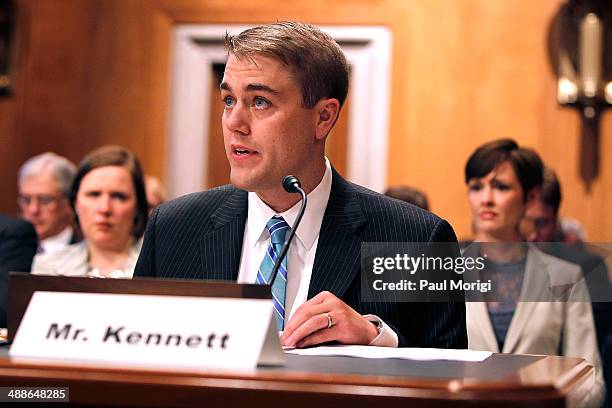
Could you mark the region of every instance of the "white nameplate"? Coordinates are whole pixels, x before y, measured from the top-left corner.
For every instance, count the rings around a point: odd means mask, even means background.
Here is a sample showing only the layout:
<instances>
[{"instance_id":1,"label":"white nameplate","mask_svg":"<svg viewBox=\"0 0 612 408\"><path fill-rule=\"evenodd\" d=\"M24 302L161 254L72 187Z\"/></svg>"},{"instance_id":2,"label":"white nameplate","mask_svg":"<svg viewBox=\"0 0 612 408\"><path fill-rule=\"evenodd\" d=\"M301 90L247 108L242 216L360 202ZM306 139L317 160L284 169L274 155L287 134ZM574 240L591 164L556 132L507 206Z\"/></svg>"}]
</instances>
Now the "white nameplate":
<instances>
[{"instance_id":1,"label":"white nameplate","mask_svg":"<svg viewBox=\"0 0 612 408\"><path fill-rule=\"evenodd\" d=\"M273 314L273 305L270 300L258 299L221 298L52 292L35 292L17 332L9 353L12 357L27 357L68 360L87 360L109 363L162 366L166 367L201 368L210 367L223 368L254 369L258 364L273 365L283 365L286 359L280 345Z\"/></svg>"}]
</instances>

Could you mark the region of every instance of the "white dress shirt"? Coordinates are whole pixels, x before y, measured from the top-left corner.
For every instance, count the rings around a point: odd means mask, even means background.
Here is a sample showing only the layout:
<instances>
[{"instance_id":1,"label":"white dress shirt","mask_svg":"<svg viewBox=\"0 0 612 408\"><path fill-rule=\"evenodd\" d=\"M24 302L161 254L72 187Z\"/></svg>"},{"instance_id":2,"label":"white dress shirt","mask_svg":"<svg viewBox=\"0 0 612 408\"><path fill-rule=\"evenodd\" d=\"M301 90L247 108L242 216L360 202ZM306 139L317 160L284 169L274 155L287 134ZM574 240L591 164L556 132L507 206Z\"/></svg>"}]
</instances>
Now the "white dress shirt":
<instances>
[{"instance_id":1,"label":"white dress shirt","mask_svg":"<svg viewBox=\"0 0 612 408\"><path fill-rule=\"evenodd\" d=\"M69 226L63 230L59 233L55 235L40 241L40 247L42 247L43 253L49 254L54 253L63 249L69 246L73 235L73 228Z\"/></svg>"},{"instance_id":2,"label":"white dress shirt","mask_svg":"<svg viewBox=\"0 0 612 408\"><path fill-rule=\"evenodd\" d=\"M286 321L290 320L293 314L307 299L308 293L323 216L330 196L332 181L331 166L326 158L326 170L322 179L315 189L307 195L308 203L302 219L287 253L288 276L285 299ZM298 214L301 205L301 201L283 213L278 214L260 199L256 193L248 192L248 213L244 232L238 283L255 283L258 270L269 244L270 235L266 228L267 223L273 216L282 216L289 226L292 226ZM376 316L372 315L365 315L369 321L382 323L381 333L369 344L377 346L398 347L398 338L396 333Z\"/></svg>"}]
</instances>

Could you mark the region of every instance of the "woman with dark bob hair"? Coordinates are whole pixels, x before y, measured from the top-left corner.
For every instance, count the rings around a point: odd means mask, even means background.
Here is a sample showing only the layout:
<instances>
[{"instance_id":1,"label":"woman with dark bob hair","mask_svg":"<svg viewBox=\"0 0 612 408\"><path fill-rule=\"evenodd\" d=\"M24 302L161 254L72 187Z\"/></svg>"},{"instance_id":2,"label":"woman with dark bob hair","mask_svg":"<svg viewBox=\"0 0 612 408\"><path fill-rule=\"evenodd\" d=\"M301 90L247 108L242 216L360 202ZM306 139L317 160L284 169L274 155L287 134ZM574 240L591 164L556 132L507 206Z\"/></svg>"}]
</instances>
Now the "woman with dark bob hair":
<instances>
[{"instance_id":1,"label":"woman with dark bob hair","mask_svg":"<svg viewBox=\"0 0 612 408\"><path fill-rule=\"evenodd\" d=\"M131 278L142 244L142 237L148 218L148 209L143 176L140 164L134 154L125 148L114 146L105 146L97 149L89 153L80 164L71 189L70 201L83 234L83 241L54 254L40 254L35 257L32 268L34 274L100 277L109 278Z\"/></svg>"},{"instance_id":2,"label":"woman with dark bob hair","mask_svg":"<svg viewBox=\"0 0 612 408\"><path fill-rule=\"evenodd\" d=\"M464 170L476 242L464 251L464 256L485 256L484 269L477 274L482 283L491 281L492 290L477 301L469 296L466 308L469 349L508 353L558 355L583 358L595 367L596 379L588 405L599 405L603 398L603 380L591 307L579 266L545 254L524 240L520 227L528 202L537 198L537 193L543 180L543 163L535 151L521 147L512 139L500 139L481 145L470 157Z\"/></svg>"}]
</instances>

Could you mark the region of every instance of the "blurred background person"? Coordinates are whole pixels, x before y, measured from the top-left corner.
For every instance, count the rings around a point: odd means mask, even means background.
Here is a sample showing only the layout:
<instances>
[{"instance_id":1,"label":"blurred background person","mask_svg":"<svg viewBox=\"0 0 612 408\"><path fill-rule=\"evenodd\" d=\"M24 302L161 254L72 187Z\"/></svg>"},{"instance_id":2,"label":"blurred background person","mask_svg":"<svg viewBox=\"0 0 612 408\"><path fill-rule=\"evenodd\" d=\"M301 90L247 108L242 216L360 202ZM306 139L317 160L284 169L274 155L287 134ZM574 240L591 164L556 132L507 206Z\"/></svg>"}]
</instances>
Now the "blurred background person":
<instances>
[{"instance_id":1,"label":"blurred background person","mask_svg":"<svg viewBox=\"0 0 612 408\"><path fill-rule=\"evenodd\" d=\"M76 171L76 166L67 159L51 152L47 152L33 157L26 161L19 170L18 183L19 194L17 200L22 217L34 225L39 241L38 253L53 253L79 241L80 237L78 230L74 228L74 216L68 200L70 190Z\"/></svg>"},{"instance_id":2,"label":"blurred background person","mask_svg":"<svg viewBox=\"0 0 612 408\"><path fill-rule=\"evenodd\" d=\"M546 167L543 174L543 182L537 192L536 199L530 201L527 207L525 217L531 228L531 232L528 236L529 240L535 242L541 250L556 257L580 266L584 275L592 302L593 313L600 356L604 365L604 377L607 378L606 386L609 391L612 386L610 383L612 358L612 302L612 290L606 265L602 257L587 251L587 247L581 241L577 242L566 233L561 226L559 211L563 195L561 185L556 174L552 168Z\"/></svg>"},{"instance_id":3,"label":"blurred background person","mask_svg":"<svg viewBox=\"0 0 612 408\"><path fill-rule=\"evenodd\" d=\"M419 190L415 188L407 186L391 186L384 194L387 196L412 204L429 211L429 203L426 194Z\"/></svg>"},{"instance_id":4,"label":"blurred background person","mask_svg":"<svg viewBox=\"0 0 612 408\"><path fill-rule=\"evenodd\" d=\"M145 184L146 194L149 211L150 213L159 205L163 203L167 200L166 192L164 187L160 180L154 176L146 175L145 178Z\"/></svg>"},{"instance_id":5,"label":"blurred background person","mask_svg":"<svg viewBox=\"0 0 612 408\"><path fill-rule=\"evenodd\" d=\"M128 278L132 277L142 242L142 238L148 217L148 212L144 182L140 165L136 157L126 149L114 146L107 146L92 151L84 158L79 167L71 190L70 199L85 240L56 253L37 255L32 266L32 273L36 274Z\"/></svg>"},{"instance_id":6,"label":"blurred background person","mask_svg":"<svg viewBox=\"0 0 612 408\"><path fill-rule=\"evenodd\" d=\"M537 199L531 201L527 209L527 220L531 221L533 228L531 232L534 235L528 236L529 240L535 242L563 242L571 244L578 244L585 241L586 234L582 225L578 220L560 217L559 210L562 198L561 186L554 170L549 167L545 167L543 173L543 181L541 186L537 192Z\"/></svg>"},{"instance_id":7,"label":"blurred background person","mask_svg":"<svg viewBox=\"0 0 612 408\"><path fill-rule=\"evenodd\" d=\"M532 242L563 242L563 233L559 222L558 213L562 197L560 184L554 171L550 167L545 167L543 171L543 177L541 186L536 191L536 197L528 203L525 219L530 222L526 227L527 235L527 239Z\"/></svg>"},{"instance_id":8,"label":"blurred background person","mask_svg":"<svg viewBox=\"0 0 612 408\"><path fill-rule=\"evenodd\" d=\"M562 191L560 183L553 169L546 167L543 173L543 180L540 188L536 189L534 199L529 202L526 209L524 220L526 224L524 228L528 240L535 243L542 251L580 266L586 279L592 294L597 293L598 287L603 284L609 282L607 269L603 258L587 251L586 247L582 241L576 242L572 239L567 240L561 225L559 211L562 199Z\"/></svg>"},{"instance_id":9,"label":"blurred background person","mask_svg":"<svg viewBox=\"0 0 612 408\"><path fill-rule=\"evenodd\" d=\"M528 204L536 198L537 191L542 183L543 166L540 157L532 150L521 147L512 139L501 139L481 145L470 157L465 167L465 181L468 187L468 200L471 210L475 232L475 244L469 247L463 255L477 256L486 254L485 267L479 274L481 281L492 280L492 292L483 302L466 302L469 349L508 353L558 355L583 358L595 368L596 384L590 395L592 404L598 405L602 403L604 390L600 359L597 350L596 335L590 303L583 301L549 301L536 296L539 282L545 281L550 286L557 280L574 283L572 295L588 301L588 294L585 286L580 284L581 276L580 267L543 253L534 246L525 243L519 228Z\"/></svg>"},{"instance_id":10,"label":"blurred background person","mask_svg":"<svg viewBox=\"0 0 612 408\"><path fill-rule=\"evenodd\" d=\"M8 290L8 273L13 271L20 272L29 272L32 264L32 260L36 252L37 246L37 237L35 229L29 222L19 219L0 214L0 327L5 328L7 323L6 318Z\"/></svg>"}]
</instances>

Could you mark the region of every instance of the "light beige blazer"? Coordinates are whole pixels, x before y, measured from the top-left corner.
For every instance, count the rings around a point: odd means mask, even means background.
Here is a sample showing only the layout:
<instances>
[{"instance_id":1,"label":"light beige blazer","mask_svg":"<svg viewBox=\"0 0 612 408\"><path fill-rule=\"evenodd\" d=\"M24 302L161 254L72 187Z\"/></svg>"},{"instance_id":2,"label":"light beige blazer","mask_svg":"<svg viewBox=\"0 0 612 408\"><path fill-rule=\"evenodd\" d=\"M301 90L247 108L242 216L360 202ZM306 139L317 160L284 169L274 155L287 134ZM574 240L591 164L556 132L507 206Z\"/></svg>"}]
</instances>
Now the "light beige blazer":
<instances>
[{"instance_id":1,"label":"light beige blazer","mask_svg":"<svg viewBox=\"0 0 612 408\"><path fill-rule=\"evenodd\" d=\"M509 327L503 347L502 353L558 355L583 358L595 368L594 384L588 405L596 405L602 401L605 391L590 298L579 266L545 254L532 245L528 245L526 266L520 299L548 301L522 301L518 303ZM500 352L492 324L488 312L486 302L466 302L467 329L469 349ZM569 301L554 300L566 297Z\"/></svg>"},{"instance_id":2,"label":"light beige blazer","mask_svg":"<svg viewBox=\"0 0 612 408\"><path fill-rule=\"evenodd\" d=\"M32 274L43 275L82 276L90 276L89 269L89 256L86 241L82 241L68 246L62 250L52 253L39 254L34 257L31 272ZM135 241L130 249L124 270L126 278L131 278L139 255L142 244L142 238Z\"/></svg>"}]
</instances>

